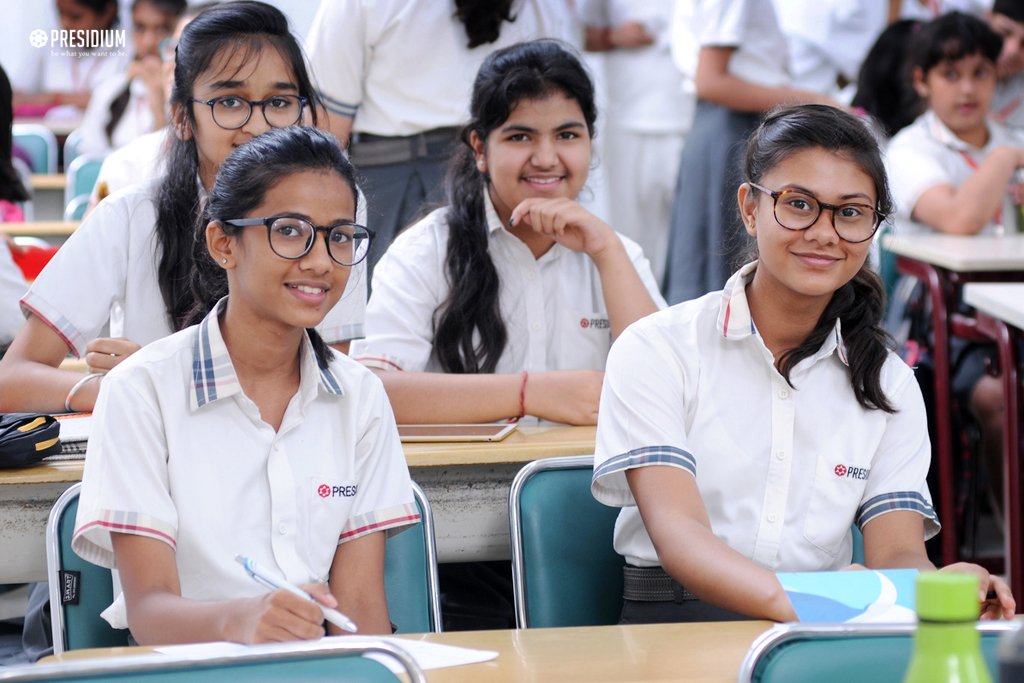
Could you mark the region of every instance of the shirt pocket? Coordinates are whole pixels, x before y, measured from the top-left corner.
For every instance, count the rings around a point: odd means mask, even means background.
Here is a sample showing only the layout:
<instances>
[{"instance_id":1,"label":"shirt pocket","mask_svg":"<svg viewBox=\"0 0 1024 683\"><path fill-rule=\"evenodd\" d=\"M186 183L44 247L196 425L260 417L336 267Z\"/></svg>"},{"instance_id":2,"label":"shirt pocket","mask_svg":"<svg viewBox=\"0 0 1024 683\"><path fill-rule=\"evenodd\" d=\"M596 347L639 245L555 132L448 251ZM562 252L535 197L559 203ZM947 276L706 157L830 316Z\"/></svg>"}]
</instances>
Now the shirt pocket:
<instances>
[{"instance_id":1,"label":"shirt pocket","mask_svg":"<svg viewBox=\"0 0 1024 683\"><path fill-rule=\"evenodd\" d=\"M607 312L597 312L578 309L567 309L558 325L559 341L559 356L557 367L551 369L592 369L603 370L611 342L610 320Z\"/></svg>"},{"instance_id":2,"label":"shirt pocket","mask_svg":"<svg viewBox=\"0 0 1024 683\"><path fill-rule=\"evenodd\" d=\"M804 523L804 536L807 541L834 559L843 547L846 536L850 529L865 491L870 470L870 457L852 458L847 452L836 455L834 451L828 455L817 455L814 475Z\"/></svg>"}]
</instances>

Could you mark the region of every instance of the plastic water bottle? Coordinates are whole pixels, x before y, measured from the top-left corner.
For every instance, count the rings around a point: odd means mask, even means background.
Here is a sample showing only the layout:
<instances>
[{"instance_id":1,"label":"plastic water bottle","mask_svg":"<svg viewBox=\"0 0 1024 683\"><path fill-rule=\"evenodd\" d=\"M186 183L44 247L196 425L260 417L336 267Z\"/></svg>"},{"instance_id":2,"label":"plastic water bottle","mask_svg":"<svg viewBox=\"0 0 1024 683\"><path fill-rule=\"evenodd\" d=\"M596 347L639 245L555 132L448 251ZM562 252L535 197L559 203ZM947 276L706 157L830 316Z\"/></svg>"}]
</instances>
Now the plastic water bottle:
<instances>
[{"instance_id":1,"label":"plastic water bottle","mask_svg":"<svg viewBox=\"0 0 1024 683\"><path fill-rule=\"evenodd\" d=\"M968 574L949 572L921 572L916 581L916 603L918 623L910 665L903 679L904 683L993 683L981 651L980 635L976 628L979 611L979 584L977 578Z\"/></svg>"}]
</instances>

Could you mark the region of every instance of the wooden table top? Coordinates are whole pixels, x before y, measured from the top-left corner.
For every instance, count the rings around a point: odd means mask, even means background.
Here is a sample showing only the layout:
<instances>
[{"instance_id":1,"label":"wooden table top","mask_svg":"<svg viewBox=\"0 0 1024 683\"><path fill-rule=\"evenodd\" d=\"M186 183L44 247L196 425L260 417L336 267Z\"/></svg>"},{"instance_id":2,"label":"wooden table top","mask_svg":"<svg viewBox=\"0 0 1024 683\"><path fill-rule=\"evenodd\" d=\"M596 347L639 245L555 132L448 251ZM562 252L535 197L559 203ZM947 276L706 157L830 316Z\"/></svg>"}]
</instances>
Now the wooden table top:
<instances>
[{"instance_id":1,"label":"wooden table top","mask_svg":"<svg viewBox=\"0 0 1024 683\"><path fill-rule=\"evenodd\" d=\"M912 235L885 235L884 246L895 254L959 272L1024 271L1024 233L1001 236L964 236L944 234L916 234Z\"/></svg>"},{"instance_id":2,"label":"wooden table top","mask_svg":"<svg viewBox=\"0 0 1024 683\"><path fill-rule=\"evenodd\" d=\"M545 427L521 427L500 442L460 443L408 443L403 446L409 467L435 467L511 463L524 463L546 457L593 454L596 427L549 426ZM84 459L47 463L24 469L0 470L0 486L16 484L71 483L81 481Z\"/></svg>"},{"instance_id":3,"label":"wooden table top","mask_svg":"<svg viewBox=\"0 0 1024 683\"><path fill-rule=\"evenodd\" d=\"M63 192L66 185L66 176L62 173L49 174L33 173L31 176L31 181L32 189L37 191L42 190L55 190Z\"/></svg>"},{"instance_id":4,"label":"wooden table top","mask_svg":"<svg viewBox=\"0 0 1024 683\"><path fill-rule=\"evenodd\" d=\"M80 225L80 221L28 221L26 222L0 222L0 232L12 235L19 235L45 237L52 236L66 237L72 234Z\"/></svg>"},{"instance_id":5,"label":"wooden table top","mask_svg":"<svg viewBox=\"0 0 1024 683\"><path fill-rule=\"evenodd\" d=\"M763 621L639 625L453 632L399 636L409 639L499 652L498 658L483 663L428 670L427 676L431 683L516 683L538 681L613 683L680 681L692 683L735 683L743 659L753 641L774 624ZM46 658L47 663L78 661L91 658L150 653L150 647L78 650Z\"/></svg>"},{"instance_id":6,"label":"wooden table top","mask_svg":"<svg viewBox=\"0 0 1024 683\"><path fill-rule=\"evenodd\" d=\"M964 288L964 301L975 308L1020 330L1024 330L1024 283L967 283Z\"/></svg>"}]
</instances>

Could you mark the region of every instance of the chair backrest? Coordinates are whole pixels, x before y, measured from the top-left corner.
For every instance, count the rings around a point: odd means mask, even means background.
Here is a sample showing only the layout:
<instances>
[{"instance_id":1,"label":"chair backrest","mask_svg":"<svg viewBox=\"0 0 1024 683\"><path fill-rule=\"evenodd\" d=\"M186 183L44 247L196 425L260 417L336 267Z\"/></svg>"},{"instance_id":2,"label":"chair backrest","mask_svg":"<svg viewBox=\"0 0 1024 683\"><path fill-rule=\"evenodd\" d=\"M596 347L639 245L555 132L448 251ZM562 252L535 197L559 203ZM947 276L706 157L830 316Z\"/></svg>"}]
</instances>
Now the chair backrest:
<instances>
[{"instance_id":1,"label":"chair backrest","mask_svg":"<svg viewBox=\"0 0 1024 683\"><path fill-rule=\"evenodd\" d=\"M74 649L128 645L128 630L114 630L99 614L114 601L110 570L84 560L70 548L77 512L81 483L75 483L62 494L51 509L46 532L47 561L50 599L51 621L55 654Z\"/></svg>"},{"instance_id":2,"label":"chair backrest","mask_svg":"<svg viewBox=\"0 0 1024 683\"><path fill-rule=\"evenodd\" d=\"M385 565L385 584L390 618L397 627L397 633L441 632L442 628L439 585L433 520L430 506L423 491L417 484L413 483L414 496L421 518L419 525L387 538Z\"/></svg>"},{"instance_id":3,"label":"chair backrest","mask_svg":"<svg viewBox=\"0 0 1024 683\"><path fill-rule=\"evenodd\" d=\"M105 157L100 155L80 155L66 166L64 202L66 206L73 200L83 196L87 198L91 195Z\"/></svg>"},{"instance_id":4,"label":"chair backrest","mask_svg":"<svg viewBox=\"0 0 1024 683\"><path fill-rule=\"evenodd\" d=\"M604 625L617 623L621 612L624 559L613 548L613 530L619 510L599 503L591 494L590 485L593 472L593 456L570 456L537 460L523 467L514 479L510 490L509 508L513 571L513 585L517 624L520 628L533 627Z\"/></svg>"},{"instance_id":5,"label":"chair backrest","mask_svg":"<svg viewBox=\"0 0 1024 683\"><path fill-rule=\"evenodd\" d=\"M74 649L127 645L128 630L114 630L99 614L114 601L110 570L88 562L76 554L71 547L81 483L75 483L60 496L51 510L47 527L46 540L52 628L55 654ZM421 523L416 527L390 537L387 543L385 566L385 581L390 616L401 634L441 630L440 601L432 517L429 505L421 489L413 483L414 496L421 515Z\"/></svg>"},{"instance_id":6,"label":"chair backrest","mask_svg":"<svg viewBox=\"0 0 1024 683\"><path fill-rule=\"evenodd\" d=\"M738 678L739 683L858 683L864 681L875 683L900 683L908 665L912 651L915 626L911 624L839 624L835 625L799 624L777 625L756 640L743 661ZM996 648L999 636L1018 629L1021 624L1013 622L986 622L979 625L982 636L982 651L991 672L998 671Z\"/></svg>"},{"instance_id":7,"label":"chair backrest","mask_svg":"<svg viewBox=\"0 0 1024 683\"><path fill-rule=\"evenodd\" d=\"M67 222L76 221L81 221L90 203L90 197L87 195L79 195L66 204L63 214L63 220Z\"/></svg>"},{"instance_id":8,"label":"chair backrest","mask_svg":"<svg viewBox=\"0 0 1024 683\"><path fill-rule=\"evenodd\" d=\"M42 124L22 123L15 123L12 128L14 143L26 153L31 160L32 173L52 174L58 172L58 147L56 138L53 132Z\"/></svg>"},{"instance_id":9,"label":"chair backrest","mask_svg":"<svg viewBox=\"0 0 1024 683\"><path fill-rule=\"evenodd\" d=\"M409 683L425 683L426 677L412 657L398 646L386 641L339 642L335 640L311 649L305 646L298 648L291 644L280 644L253 646L244 651L201 657L167 654L154 654L73 660L65 663L7 667L0 671L0 681L140 681L146 683L234 683L240 680L250 683L270 683L296 681L342 681L360 683L396 683L403 680L396 672L401 672Z\"/></svg>"},{"instance_id":10,"label":"chair backrest","mask_svg":"<svg viewBox=\"0 0 1024 683\"><path fill-rule=\"evenodd\" d=\"M79 149L82 139L81 128L76 128L69 133L64 142L63 147L63 161L65 168L69 168L70 164L80 155Z\"/></svg>"}]
</instances>

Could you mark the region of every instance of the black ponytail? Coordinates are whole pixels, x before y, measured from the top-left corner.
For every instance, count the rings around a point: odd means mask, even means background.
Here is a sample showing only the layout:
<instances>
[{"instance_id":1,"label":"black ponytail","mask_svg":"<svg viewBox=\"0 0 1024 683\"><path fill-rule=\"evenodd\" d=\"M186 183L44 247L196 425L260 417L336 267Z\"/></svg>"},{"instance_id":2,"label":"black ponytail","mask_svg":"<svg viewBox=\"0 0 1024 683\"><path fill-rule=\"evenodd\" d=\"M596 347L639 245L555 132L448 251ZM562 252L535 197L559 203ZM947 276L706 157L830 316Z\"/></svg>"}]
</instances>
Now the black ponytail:
<instances>
[{"instance_id":1,"label":"black ponytail","mask_svg":"<svg viewBox=\"0 0 1024 683\"><path fill-rule=\"evenodd\" d=\"M865 123L842 110L824 105L803 105L776 109L768 113L748 141L744 167L747 182L759 183L763 175L794 153L811 148L821 148L844 156L855 162L874 182L877 199L876 210L884 216L891 214L894 206L877 142ZM882 326L885 304L884 288L878 275L865 264L851 280L836 291L809 335L800 345L785 352L777 361L778 370L790 384L790 372L802 360L815 354L840 320L850 374L851 385L858 403L866 409L879 409L892 414L894 408L882 390L880 374L893 342Z\"/></svg>"},{"instance_id":2,"label":"black ponytail","mask_svg":"<svg viewBox=\"0 0 1024 683\"><path fill-rule=\"evenodd\" d=\"M456 11L455 16L463 23L468 40L468 47L472 48L494 42L498 39L502 22L511 22L515 20L511 13L512 0L455 0Z\"/></svg>"}]
</instances>

